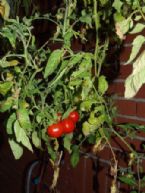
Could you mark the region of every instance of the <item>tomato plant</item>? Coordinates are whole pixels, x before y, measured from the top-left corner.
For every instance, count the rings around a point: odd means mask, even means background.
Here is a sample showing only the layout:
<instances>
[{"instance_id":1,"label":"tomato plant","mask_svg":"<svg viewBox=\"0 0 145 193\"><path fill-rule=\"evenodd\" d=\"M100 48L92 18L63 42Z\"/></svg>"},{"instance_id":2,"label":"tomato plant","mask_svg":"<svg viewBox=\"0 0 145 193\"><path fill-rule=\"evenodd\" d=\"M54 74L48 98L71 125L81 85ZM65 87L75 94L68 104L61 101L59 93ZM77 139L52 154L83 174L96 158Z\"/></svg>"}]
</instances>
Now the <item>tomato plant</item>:
<instances>
[{"instance_id":1,"label":"tomato plant","mask_svg":"<svg viewBox=\"0 0 145 193\"><path fill-rule=\"evenodd\" d=\"M5 0L2 4L0 1L0 13L4 19L4 24L0 29L0 88L0 113L6 113L6 128L9 138L9 143L16 160L22 156L24 147L33 152L33 145L41 151L43 143L46 147L51 161L54 165L58 160L59 150L59 146L63 147L63 151L69 151L72 165L75 166L79 161L80 151L88 145L92 145L95 153L103 150L106 145L110 147L113 159L113 187L116 187L118 170L117 165L117 157L110 143L112 137L116 136L126 145L133 156L128 164L128 168L131 168L131 164L140 160L143 155L137 153L126 140L126 137L133 137L135 132L144 128L132 125L117 125L121 129L116 131L116 125L115 119L116 113L112 100L112 97L107 94L109 84L107 76L103 72L106 65L112 70L116 54L113 54L113 64L110 60L111 51L117 47L111 49L114 44L120 46L128 31L133 34L142 31L144 28L143 22L140 21L141 18L145 20L145 9L144 2L140 0L128 0L124 1L120 0L95 0L91 1L87 0L71 0L63 1L55 6L55 0L53 10L49 9L48 14L36 13L28 17L13 17L9 3ZM126 93L127 97L133 96L138 89L144 82L142 70L141 66L144 65L144 51L134 65L134 72L127 81L126 88L129 88ZM43 45L36 33L39 20L43 23L43 19L47 23L49 27L52 26L51 33L48 33L47 41ZM145 41L144 36L138 36L134 41L132 51L129 62L135 59L141 46ZM74 49L75 42L81 46L79 50ZM18 9L20 5L19 1L15 1L14 6ZM30 5L23 0L22 5ZM128 178L119 178L126 182ZM75 125L78 121L77 130L75 129ZM62 141L56 138L62 137ZM34 13L37 6L34 6ZM16 11L15 16L20 11ZM31 4L31 11L33 9Z\"/></svg>"}]
</instances>

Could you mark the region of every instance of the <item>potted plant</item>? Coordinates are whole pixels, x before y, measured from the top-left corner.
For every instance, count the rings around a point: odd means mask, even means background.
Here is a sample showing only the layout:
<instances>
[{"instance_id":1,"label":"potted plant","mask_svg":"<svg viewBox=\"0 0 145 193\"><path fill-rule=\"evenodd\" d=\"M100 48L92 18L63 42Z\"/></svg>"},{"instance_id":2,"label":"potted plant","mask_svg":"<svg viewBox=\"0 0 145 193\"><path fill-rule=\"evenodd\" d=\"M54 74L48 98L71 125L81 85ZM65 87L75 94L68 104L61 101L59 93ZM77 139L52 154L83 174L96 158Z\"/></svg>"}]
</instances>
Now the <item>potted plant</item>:
<instances>
[{"instance_id":1,"label":"potted plant","mask_svg":"<svg viewBox=\"0 0 145 193\"><path fill-rule=\"evenodd\" d=\"M100 151L107 145L110 147L113 159L113 173L114 177L111 189L111 193L117 192L117 186L116 184L118 175L117 158L113 150L110 142L113 136L117 136L126 144L130 151L129 158L129 163L135 163L138 159L142 159L142 154L138 154L122 136L123 128L135 127L135 125L120 125L121 130L116 128L117 123L114 123L115 113L116 112L111 97L107 95L108 85L108 79L103 73L103 69L110 54L110 45L115 44L120 45L128 32L135 33L143 30L144 26L139 20L144 17L145 8L140 0L130 1L112 0L113 1L102 0L95 0L91 1L87 0L77 1L66 0L61 2L54 12L42 15L38 13L25 17L9 18L9 5L7 1L1 1L7 3L0 6L7 11L0 12L4 19L4 25L0 28L1 43L0 72L0 113L6 113L6 128L9 138L9 143L15 158L18 159L22 156L24 147L33 152L35 148L48 152L52 165L55 170L55 177L51 189L55 187L57 180L59 164L64 151L68 151L71 157L71 163L74 167L78 164L81 152L85 152L87 147L91 145L91 151L96 154ZM33 25L39 20L46 20L55 26L51 29L53 34L42 46L37 46L37 36L35 36ZM137 91L144 81L139 75L140 81L136 83L136 90L130 83L138 74L133 73L126 81L126 97L132 97ZM138 49L144 43L145 39L143 36L138 36L134 41L134 45L130 57L129 62L135 58L139 50ZM72 43L76 40L84 49L75 52ZM143 52L137 60L141 66L145 54ZM60 42L56 49L50 49L48 45L52 45ZM125 177L120 177L121 181L128 183L129 178ZM139 130L143 130L144 126L138 126ZM132 176L133 184L136 179ZM89 45L88 39L92 43ZM128 93L132 89L131 95Z\"/></svg>"}]
</instances>

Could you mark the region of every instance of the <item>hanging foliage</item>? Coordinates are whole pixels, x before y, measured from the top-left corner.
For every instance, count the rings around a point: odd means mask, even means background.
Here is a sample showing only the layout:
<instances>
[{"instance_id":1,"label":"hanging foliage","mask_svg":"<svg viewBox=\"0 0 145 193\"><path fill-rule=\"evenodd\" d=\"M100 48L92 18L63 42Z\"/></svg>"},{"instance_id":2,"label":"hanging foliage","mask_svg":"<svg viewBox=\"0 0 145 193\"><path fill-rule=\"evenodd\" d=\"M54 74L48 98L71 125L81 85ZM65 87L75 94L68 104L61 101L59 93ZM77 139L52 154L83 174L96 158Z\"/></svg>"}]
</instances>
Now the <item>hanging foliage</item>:
<instances>
[{"instance_id":1,"label":"hanging foliage","mask_svg":"<svg viewBox=\"0 0 145 193\"><path fill-rule=\"evenodd\" d=\"M143 0L128 0L124 1L118 0L95 0L91 1L87 0L64 0L54 10L47 14L36 13L28 17L20 17L12 18L13 13L9 10L10 7L7 1L1 1L0 13L4 20L4 24L0 31L1 50L0 63L0 113L6 112L7 117L6 130L9 137L9 143L15 158L18 159L22 156L24 147L33 152L36 147L41 151L47 151L53 167L56 163L54 179L51 189L55 187L59 172L59 166L63 151L69 151L72 166L75 167L79 161L81 153L85 151L86 144L92 146L93 153L97 154L97 152L102 151L106 145L110 147L112 154L114 166L111 168L115 175L112 183L111 192L117 192L117 185L118 173L123 174L118 168L117 157L111 146L111 141L113 135L119 137L128 148L130 153L133 155L131 159L135 163L144 156L135 151L125 139L129 132L132 138L132 132L145 129L141 127L131 124L117 126L120 128L117 132L114 120L116 114L111 97L106 94L108 87L108 78L103 73L103 69L108 63L108 57L110 54L110 45L115 44L120 45L129 31L132 34L140 32L144 29L144 24L140 21L145 18L145 9ZM135 61L133 65L133 72L126 80L126 87L125 96L128 98L134 96L138 90L144 83L144 65L145 53L144 51L136 58L142 45L145 43L145 36L138 35L134 40L131 54L128 63ZM48 21L48 25L52 25L52 34L42 46L38 46L39 41L35 35L35 30L36 22L42 20ZM138 182L134 181L134 176L132 173L132 178L121 176L119 180L136 188L137 184L141 182L141 178ZM83 49L76 52L73 48L74 41L79 42ZM22 1L27 13L32 5L30 1ZM17 8L20 1L15 1L13 6ZM55 47L54 46L58 45L56 49L50 49ZM34 12L37 10L32 8Z\"/></svg>"}]
</instances>

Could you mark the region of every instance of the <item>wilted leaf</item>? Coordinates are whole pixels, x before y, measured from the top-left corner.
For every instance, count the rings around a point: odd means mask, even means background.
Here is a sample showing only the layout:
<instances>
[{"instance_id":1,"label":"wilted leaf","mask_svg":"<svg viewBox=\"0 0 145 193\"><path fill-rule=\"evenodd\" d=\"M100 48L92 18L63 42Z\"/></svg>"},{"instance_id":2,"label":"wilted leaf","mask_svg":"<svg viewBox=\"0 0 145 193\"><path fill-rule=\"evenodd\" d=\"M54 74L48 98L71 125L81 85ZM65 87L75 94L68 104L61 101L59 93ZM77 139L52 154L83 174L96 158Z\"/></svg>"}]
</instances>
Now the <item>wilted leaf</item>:
<instances>
[{"instance_id":1,"label":"wilted leaf","mask_svg":"<svg viewBox=\"0 0 145 193\"><path fill-rule=\"evenodd\" d=\"M58 50L54 50L51 54L46 65L44 74L44 78L46 78L53 73L56 69L62 58L64 51L63 49L56 49Z\"/></svg>"},{"instance_id":2,"label":"wilted leaf","mask_svg":"<svg viewBox=\"0 0 145 193\"><path fill-rule=\"evenodd\" d=\"M25 132L25 131L20 125L17 119L14 124L14 130L17 142L19 142L20 144L20 142L27 148L31 151L33 151L32 148L31 144L30 143L29 139Z\"/></svg>"},{"instance_id":3,"label":"wilted leaf","mask_svg":"<svg viewBox=\"0 0 145 193\"><path fill-rule=\"evenodd\" d=\"M116 34L118 35L121 40L122 40L126 37L123 36L129 31L130 27L130 25L132 21L130 18L126 18L128 19L125 19L121 21L116 23L115 26L116 30Z\"/></svg>"},{"instance_id":4,"label":"wilted leaf","mask_svg":"<svg viewBox=\"0 0 145 193\"><path fill-rule=\"evenodd\" d=\"M10 139L9 138L9 143L12 151L15 158L16 159L20 159L20 157L21 157L23 153L23 149L21 145L15 142L14 140Z\"/></svg>"},{"instance_id":5,"label":"wilted leaf","mask_svg":"<svg viewBox=\"0 0 145 193\"><path fill-rule=\"evenodd\" d=\"M145 51L143 51L143 52L137 59L134 63L133 66L133 71L131 75L126 79L125 84L125 98L130 98L135 96L138 91L145 82Z\"/></svg>"},{"instance_id":6,"label":"wilted leaf","mask_svg":"<svg viewBox=\"0 0 145 193\"><path fill-rule=\"evenodd\" d=\"M8 2L10 1L5 0L1 0L0 5L0 11L3 7L3 11L1 12L0 12L2 17L5 19L8 19L10 14L10 6Z\"/></svg>"},{"instance_id":7,"label":"wilted leaf","mask_svg":"<svg viewBox=\"0 0 145 193\"><path fill-rule=\"evenodd\" d=\"M135 58L139 52L141 47L145 41L145 37L142 35L138 35L134 40L132 44L133 45L129 60L128 60L126 64L130 63L131 61L135 59Z\"/></svg>"}]
</instances>

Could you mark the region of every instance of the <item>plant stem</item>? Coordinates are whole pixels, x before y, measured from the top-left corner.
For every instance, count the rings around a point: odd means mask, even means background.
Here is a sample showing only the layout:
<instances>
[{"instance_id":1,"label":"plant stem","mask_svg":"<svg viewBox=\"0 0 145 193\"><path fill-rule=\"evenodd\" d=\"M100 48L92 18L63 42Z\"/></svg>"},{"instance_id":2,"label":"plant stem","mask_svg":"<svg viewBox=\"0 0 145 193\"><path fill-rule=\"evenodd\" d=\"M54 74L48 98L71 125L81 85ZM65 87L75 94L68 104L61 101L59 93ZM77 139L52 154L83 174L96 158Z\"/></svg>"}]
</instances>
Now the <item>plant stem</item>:
<instances>
[{"instance_id":1,"label":"plant stem","mask_svg":"<svg viewBox=\"0 0 145 193\"><path fill-rule=\"evenodd\" d=\"M68 6L68 0L66 0L66 4L65 13L63 27L63 31L62 32L63 38L66 32L67 23L68 15L68 8L69 4Z\"/></svg>"},{"instance_id":2,"label":"plant stem","mask_svg":"<svg viewBox=\"0 0 145 193\"><path fill-rule=\"evenodd\" d=\"M117 137L119 137L128 148L132 153L134 153L135 156L138 157L136 150L135 152L134 150L123 138L121 135L112 128L112 130Z\"/></svg>"},{"instance_id":3,"label":"plant stem","mask_svg":"<svg viewBox=\"0 0 145 193\"><path fill-rule=\"evenodd\" d=\"M97 62L98 52L99 42L98 33L98 29L97 18L96 20L97 16L97 1L95 0L93 0L94 4L94 18L96 33L96 42L95 47L94 58L94 62L95 68L94 66L95 73L94 71L95 77L100 75L98 73L97 70Z\"/></svg>"},{"instance_id":4,"label":"plant stem","mask_svg":"<svg viewBox=\"0 0 145 193\"><path fill-rule=\"evenodd\" d=\"M138 193L140 193L141 188L141 184L140 173L140 161L141 160L137 159L137 169L138 183Z\"/></svg>"}]
</instances>

